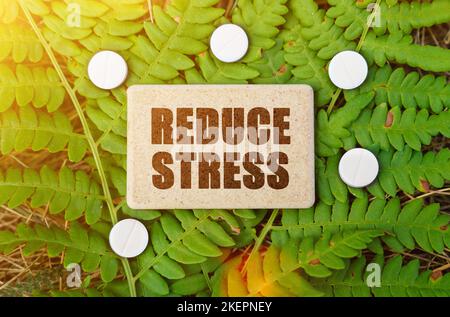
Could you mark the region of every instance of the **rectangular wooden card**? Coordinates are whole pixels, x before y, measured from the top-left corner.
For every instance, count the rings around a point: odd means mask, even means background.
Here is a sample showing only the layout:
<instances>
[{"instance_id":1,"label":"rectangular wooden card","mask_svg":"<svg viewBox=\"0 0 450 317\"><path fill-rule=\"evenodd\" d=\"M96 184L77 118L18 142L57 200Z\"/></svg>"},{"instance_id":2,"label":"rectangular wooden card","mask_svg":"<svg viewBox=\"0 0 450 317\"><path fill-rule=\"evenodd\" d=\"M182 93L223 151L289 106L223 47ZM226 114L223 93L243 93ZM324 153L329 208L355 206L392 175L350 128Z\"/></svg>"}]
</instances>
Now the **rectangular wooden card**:
<instances>
[{"instance_id":1,"label":"rectangular wooden card","mask_svg":"<svg viewBox=\"0 0 450 317\"><path fill-rule=\"evenodd\" d=\"M128 88L127 200L129 207L137 209L165 209L306 208L311 206L315 200L314 181L314 129L313 90L308 85L139 85Z\"/></svg>"}]
</instances>

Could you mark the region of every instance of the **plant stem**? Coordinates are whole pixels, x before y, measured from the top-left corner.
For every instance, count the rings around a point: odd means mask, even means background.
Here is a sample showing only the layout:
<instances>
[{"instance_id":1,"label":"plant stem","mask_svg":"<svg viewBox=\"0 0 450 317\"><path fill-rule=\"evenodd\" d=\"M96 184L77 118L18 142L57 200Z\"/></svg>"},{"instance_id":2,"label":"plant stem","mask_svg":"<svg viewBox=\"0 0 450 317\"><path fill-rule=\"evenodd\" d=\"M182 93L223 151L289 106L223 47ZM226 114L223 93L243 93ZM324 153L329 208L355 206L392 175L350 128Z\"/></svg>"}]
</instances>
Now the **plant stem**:
<instances>
[{"instance_id":1,"label":"plant stem","mask_svg":"<svg viewBox=\"0 0 450 317\"><path fill-rule=\"evenodd\" d=\"M380 4L381 0L377 0L375 7L376 9L369 15L368 19L368 23L366 24L362 33L359 41L355 50L358 52L361 50L363 44L373 20L374 19ZM342 89L340 88L336 90L336 91L332 98L327 110L328 115L331 113L334 107L336 102L340 95L342 91Z\"/></svg>"},{"instance_id":2,"label":"plant stem","mask_svg":"<svg viewBox=\"0 0 450 317\"><path fill-rule=\"evenodd\" d=\"M26 5L25 5L24 0L19 0L19 4L34 32L43 46L51 61L76 110L92 153L97 170L98 171L102 187L108 208L112 224L116 224L118 220L113 201L112 200L107 180L96 144L91 132L83 110L78 100L75 92L72 88L64 74L54 54L52 49L43 36ZM136 289L132 273L127 259L122 259L122 263L124 267L125 274L127 278L130 289L131 296L136 296Z\"/></svg>"},{"instance_id":3,"label":"plant stem","mask_svg":"<svg viewBox=\"0 0 450 317\"><path fill-rule=\"evenodd\" d=\"M274 209L270 217L264 227L257 239L253 248L248 258L241 271L241 273L245 273L246 271L247 265L254 254L258 252L261 245L265 237L268 233L271 228L273 223L278 215L279 209Z\"/></svg>"},{"instance_id":4,"label":"plant stem","mask_svg":"<svg viewBox=\"0 0 450 317\"><path fill-rule=\"evenodd\" d=\"M131 297L135 297L137 296L135 282L131 268L129 263L127 259L123 258L121 258L121 260L124 270L125 276L126 276L129 288L130 294Z\"/></svg>"}]
</instances>

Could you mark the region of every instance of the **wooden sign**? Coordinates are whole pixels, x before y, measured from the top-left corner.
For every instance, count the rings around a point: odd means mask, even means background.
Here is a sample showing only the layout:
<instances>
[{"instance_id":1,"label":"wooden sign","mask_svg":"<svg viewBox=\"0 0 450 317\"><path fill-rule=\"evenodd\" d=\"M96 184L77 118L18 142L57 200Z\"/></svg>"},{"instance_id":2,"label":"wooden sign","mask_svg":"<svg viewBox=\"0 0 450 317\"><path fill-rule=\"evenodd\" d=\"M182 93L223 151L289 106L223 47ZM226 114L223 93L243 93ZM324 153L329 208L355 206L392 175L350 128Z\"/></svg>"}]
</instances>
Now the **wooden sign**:
<instances>
[{"instance_id":1,"label":"wooden sign","mask_svg":"<svg viewBox=\"0 0 450 317\"><path fill-rule=\"evenodd\" d=\"M128 88L127 202L131 208L140 209L150 208L154 209L249 208L308 208L314 203L314 133L313 92L310 86L302 85L139 85Z\"/></svg>"}]
</instances>

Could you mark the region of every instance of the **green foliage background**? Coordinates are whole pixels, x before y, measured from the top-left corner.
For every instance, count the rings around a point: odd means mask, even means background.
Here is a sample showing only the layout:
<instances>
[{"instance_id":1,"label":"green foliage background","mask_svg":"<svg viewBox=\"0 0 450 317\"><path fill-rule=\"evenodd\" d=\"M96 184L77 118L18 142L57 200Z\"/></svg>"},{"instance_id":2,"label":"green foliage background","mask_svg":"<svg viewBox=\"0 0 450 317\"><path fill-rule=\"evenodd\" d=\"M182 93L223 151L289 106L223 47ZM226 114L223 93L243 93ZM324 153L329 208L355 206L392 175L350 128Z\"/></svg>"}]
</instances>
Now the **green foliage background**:
<instances>
[{"instance_id":1,"label":"green foliage background","mask_svg":"<svg viewBox=\"0 0 450 317\"><path fill-rule=\"evenodd\" d=\"M301 0L182 0L160 1L134 0L1 0L0 5L0 217L0 269L0 295L83 296L240 296L251 295L282 296L450 296L449 220L450 138L450 88L447 75L450 70L450 51L438 34L448 34L450 4L449 0L419 1L378 0L380 18L378 27L368 27L367 21L375 20L374 11L366 9L376 1L331 0L325 1ZM134 211L126 205L126 87L135 84L244 84L307 83L315 89L316 127L316 168L317 200L314 207L306 210L210 210ZM368 148L376 154L381 165L378 181L364 189L348 188L338 177L337 166L343 151L358 146ZM139 218L150 231L150 244L145 253L133 260L119 259L110 249L107 239L111 225L126 217ZM332 85L327 74L327 64L334 54L345 49L359 50L370 64L369 77L359 89L344 92ZM86 64L95 52L106 49L117 51L128 61L129 76L124 86L111 91L99 90L87 78ZM249 53L239 63L225 64L214 58L208 47L209 36L216 26L229 22L241 25L250 37ZM59 264L66 265L80 262L84 273L82 287L74 290L65 286ZM382 269L381 287L369 288L365 282L367 263L378 263ZM79 5L81 16L79 27L69 27L73 4Z\"/></svg>"}]
</instances>

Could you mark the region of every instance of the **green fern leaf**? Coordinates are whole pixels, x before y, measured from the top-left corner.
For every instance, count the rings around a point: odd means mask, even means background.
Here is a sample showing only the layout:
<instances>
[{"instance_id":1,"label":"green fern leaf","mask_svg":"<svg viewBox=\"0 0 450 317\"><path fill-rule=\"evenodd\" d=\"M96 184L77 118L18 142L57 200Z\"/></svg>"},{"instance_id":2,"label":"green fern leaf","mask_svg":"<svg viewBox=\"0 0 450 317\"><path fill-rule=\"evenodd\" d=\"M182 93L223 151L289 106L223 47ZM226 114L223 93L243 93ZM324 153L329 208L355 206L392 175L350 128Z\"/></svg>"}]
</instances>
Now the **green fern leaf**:
<instances>
[{"instance_id":1,"label":"green fern leaf","mask_svg":"<svg viewBox=\"0 0 450 317\"><path fill-rule=\"evenodd\" d=\"M450 68L450 51L444 48L427 45L424 46L413 44L413 39L410 35L404 36L399 32L393 34L376 37L374 33L369 33L362 45L361 52L371 65L373 61L379 66L385 65L387 61L392 61L398 63L420 68L424 70L436 72L447 72Z\"/></svg>"},{"instance_id":2,"label":"green fern leaf","mask_svg":"<svg viewBox=\"0 0 450 317\"><path fill-rule=\"evenodd\" d=\"M112 257L117 261L119 260L108 250L106 241L98 233L84 229L80 224L73 222L68 232L53 226L49 228L39 225L37 225L33 228L23 224L18 225L15 233L7 231L1 231L0 238L0 248L2 252L7 253L20 245L24 245L23 250L24 255L30 255L47 245L48 256L53 257L60 256L64 251L64 266L74 263L80 263L84 272L93 272L99 267L103 257ZM117 275L117 271L108 273Z\"/></svg>"},{"instance_id":3,"label":"green fern leaf","mask_svg":"<svg viewBox=\"0 0 450 317\"><path fill-rule=\"evenodd\" d=\"M317 127L316 131L317 135L316 140L316 153L321 156L331 156L337 153L339 149L344 146L344 145L341 139L351 136L351 134L348 128L354 120L358 118L362 110L369 105L375 95L372 91L358 96L350 100L342 107L331 114L329 118L325 110L320 110L317 115Z\"/></svg>"},{"instance_id":4,"label":"green fern leaf","mask_svg":"<svg viewBox=\"0 0 450 317\"><path fill-rule=\"evenodd\" d=\"M285 44L284 43L285 58L286 62L293 67L292 72L293 76L292 83L302 83L311 85L316 91L315 95L316 105L321 106L329 102L334 92L335 88L330 81L325 69L326 61L318 57L316 52L309 47L309 41L306 40L302 34L303 28L298 25L287 32L284 36Z\"/></svg>"},{"instance_id":5,"label":"green fern leaf","mask_svg":"<svg viewBox=\"0 0 450 317\"><path fill-rule=\"evenodd\" d=\"M413 260L402 267L402 256L396 256L386 262L383 269L381 277L381 286L369 288L366 281L368 273L365 272L366 265L366 261L365 257L361 257L353 261L343 270L335 272L332 276L326 279L314 279L310 281L313 286L324 292L326 296L349 297L366 297L370 296L381 297L428 297L441 296L448 297L450 294L450 276L448 273L437 278L433 277L432 272L428 270L420 272L420 264L418 260Z\"/></svg>"},{"instance_id":6,"label":"green fern leaf","mask_svg":"<svg viewBox=\"0 0 450 317\"><path fill-rule=\"evenodd\" d=\"M435 0L430 3L425 3L417 1L409 2L403 2L399 4L390 6L384 2L380 2L379 13L379 25L376 25L372 28L376 35L381 35L387 32L392 33L402 32L406 34L411 33L413 29L424 27L429 27L436 24L447 23L450 19L450 6L447 0ZM360 37L368 22L368 18L370 13L365 4L360 5L351 0L329 0L328 3L333 6L326 13L330 18L334 18L337 26L345 29L344 37L348 40L353 40Z\"/></svg>"},{"instance_id":7,"label":"green fern leaf","mask_svg":"<svg viewBox=\"0 0 450 317\"><path fill-rule=\"evenodd\" d=\"M37 112L27 105L19 109L19 117L14 111L9 110L0 115L0 149L2 154L6 155L14 151L20 152L30 148L34 151L38 151L46 148L49 152L53 153L63 151L67 146L68 150L69 160L76 162L80 161L85 155L88 146L84 135L74 133L72 125L67 117L62 113L56 112L50 116L44 113Z\"/></svg>"},{"instance_id":8,"label":"green fern leaf","mask_svg":"<svg viewBox=\"0 0 450 317\"><path fill-rule=\"evenodd\" d=\"M243 61L247 63L260 59L263 53L263 51L272 48L275 44L275 38L279 32L279 27L285 23L285 19L282 17L288 12L288 8L286 6L287 0L267 0L261 1L239 0L236 7L233 11L232 20L233 23L239 25L245 29L249 37L250 43L249 50Z\"/></svg>"},{"instance_id":9,"label":"green fern leaf","mask_svg":"<svg viewBox=\"0 0 450 317\"><path fill-rule=\"evenodd\" d=\"M203 52L196 58L196 62L198 63L201 73L195 69L191 69L185 72L187 83L192 84L206 83L215 84L245 84L250 80L255 78L260 74L257 70L243 63L224 63L219 61L208 52Z\"/></svg>"},{"instance_id":10,"label":"green fern leaf","mask_svg":"<svg viewBox=\"0 0 450 317\"><path fill-rule=\"evenodd\" d=\"M316 187L318 192L318 196L320 200L330 205L331 205L337 200L341 202L346 202L348 198L348 189L339 176L338 172L339 156L335 155L330 157L327 159L316 158L316 175L317 183Z\"/></svg>"},{"instance_id":11,"label":"green fern leaf","mask_svg":"<svg viewBox=\"0 0 450 317\"><path fill-rule=\"evenodd\" d=\"M450 150L446 147L435 153L430 151L425 153L413 151L410 147L405 146L404 150L395 152L393 151L382 151L377 155L380 166L380 171L378 177L378 181L384 191L388 194L394 197L398 188L408 194L412 194L417 190L424 192L428 191L430 186L437 188L443 187L445 180L450 179ZM369 187L377 186L377 182Z\"/></svg>"},{"instance_id":12,"label":"green fern leaf","mask_svg":"<svg viewBox=\"0 0 450 317\"><path fill-rule=\"evenodd\" d=\"M397 245L410 249L414 249L419 246L428 252L434 252L443 253L446 245L450 243L450 232L448 228L450 216L439 212L439 204L424 206L422 200L414 200L401 207L399 198L395 198L388 201L384 199L375 199L369 202L367 197L355 199L350 207L348 202L344 203L337 201L332 207L320 201L315 207L304 210L284 210L281 219L281 226L273 226L272 241L282 241L289 238L298 239L303 239L307 237L317 238L326 232L333 234L358 229L379 229L391 234L381 238L394 249ZM403 251L396 249L395 251Z\"/></svg>"},{"instance_id":13,"label":"green fern leaf","mask_svg":"<svg viewBox=\"0 0 450 317\"><path fill-rule=\"evenodd\" d=\"M241 225L237 218L231 213L225 210L220 210L194 210L193 212L184 210L179 210L162 214L158 221L153 223L150 230L150 241L155 254L147 255L150 257L141 268L137 276L140 278L148 269L152 268L158 273L166 277L171 272L164 272L163 261L169 262L176 272L181 270L175 268L174 263L187 264L196 264L203 263L209 259L217 257L223 254L221 247L230 247L235 245L237 237L232 237L241 233ZM178 272L177 278L182 278Z\"/></svg>"},{"instance_id":14,"label":"green fern leaf","mask_svg":"<svg viewBox=\"0 0 450 317\"><path fill-rule=\"evenodd\" d=\"M314 51L317 51L317 56L322 59L329 60L337 53L344 50L353 50L357 47L354 42L347 40L344 36L344 29L343 29L336 25L334 20L325 15L325 10L319 9L317 3L312 0L300 0L298 1L291 1L290 6L295 16L300 22L303 27L301 30L302 36L309 42L308 47Z\"/></svg>"},{"instance_id":15,"label":"green fern leaf","mask_svg":"<svg viewBox=\"0 0 450 317\"><path fill-rule=\"evenodd\" d=\"M65 91L60 82L58 76L53 68L33 67L29 67L21 64L17 65L15 72L8 66L0 64L0 112L7 110L16 102L20 107L32 103L34 107L39 108L46 106L48 111L52 112L58 109L63 103L65 95Z\"/></svg>"},{"instance_id":16,"label":"green fern leaf","mask_svg":"<svg viewBox=\"0 0 450 317\"><path fill-rule=\"evenodd\" d=\"M276 45L270 49L264 52L262 58L254 62L247 64L251 67L255 69L259 72L259 76L251 80L252 83L259 84L281 84L286 83L290 80L292 76L291 72L292 68L292 65L285 63L285 54L282 48L283 46L283 39L276 39Z\"/></svg>"},{"instance_id":17,"label":"green fern leaf","mask_svg":"<svg viewBox=\"0 0 450 317\"><path fill-rule=\"evenodd\" d=\"M90 179L86 173L80 170L74 173L66 167L62 168L58 174L48 167L44 166L38 173L32 169L26 169L22 171L15 169L8 169L4 174L0 172L0 204L8 203L8 208L14 208L22 204L27 200L31 198L30 204L32 208L44 207L48 205L50 214L56 214L65 210L65 218L70 221L81 217L84 212L87 223L91 224L100 220L103 196L100 195L100 188L98 184Z\"/></svg>"},{"instance_id":18,"label":"green fern leaf","mask_svg":"<svg viewBox=\"0 0 450 317\"><path fill-rule=\"evenodd\" d=\"M126 155L126 96L125 91L119 89L114 91L112 96L96 99L98 100L87 105L86 112L88 117L103 134L97 139L97 143L99 143L103 149L111 153Z\"/></svg>"},{"instance_id":19,"label":"green fern leaf","mask_svg":"<svg viewBox=\"0 0 450 317\"><path fill-rule=\"evenodd\" d=\"M360 145L364 147L369 147L375 145L379 145L381 149L388 151L391 145L397 150L403 150L405 144L417 151L421 151L421 144L429 145L433 137L440 133L446 137L450 137L450 127L448 123L450 120L450 113L446 111L436 115L429 116L428 112L425 108L418 112L413 108L409 108L402 112L399 107L388 109L387 104L382 104L371 110L366 108L357 120L352 123L351 129Z\"/></svg>"},{"instance_id":20,"label":"green fern leaf","mask_svg":"<svg viewBox=\"0 0 450 317\"><path fill-rule=\"evenodd\" d=\"M399 189L411 195L417 190L423 192L427 192L431 186L438 188L442 188L446 180L450 179L450 150L445 148L436 153L430 151L425 153L413 151L411 148L405 145L403 151L380 151L377 156L380 167L378 178L366 189L373 195L378 198L383 198L385 194L395 197ZM347 186L341 181L338 172L338 166L340 155L331 156L326 159L316 159L317 190L320 200L331 206L336 200L340 202L346 202L349 189L356 197L361 197L361 191Z\"/></svg>"},{"instance_id":21,"label":"green fern leaf","mask_svg":"<svg viewBox=\"0 0 450 317\"><path fill-rule=\"evenodd\" d=\"M12 60L16 63L21 63L27 60L34 63L36 63L42 60L44 51L42 46L36 37L35 34L28 30L14 25L8 26L4 25L0 25L0 43L2 50L0 53L0 62L2 62L10 55L12 56Z\"/></svg>"},{"instance_id":22,"label":"green fern leaf","mask_svg":"<svg viewBox=\"0 0 450 317\"><path fill-rule=\"evenodd\" d=\"M138 75L137 83L154 83L154 78L166 81L173 79L179 76L179 71L189 69L195 65L187 55L196 55L208 49L204 42L213 30L213 27L209 24L221 16L225 10L213 7L219 0L207 1L198 1L200 0L186 1L177 0L171 2L168 6L166 12L157 5L153 6L153 13L156 23L144 22L144 28L151 43L149 42L136 48L135 52L141 56L148 66L144 69L134 68L132 62L130 69ZM129 85L136 82L133 80L129 80Z\"/></svg>"},{"instance_id":23,"label":"green fern leaf","mask_svg":"<svg viewBox=\"0 0 450 317\"><path fill-rule=\"evenodd\" d=\"M422 77L416 72L412 72L406 73L403 68L397 68L393 70L389 64L380 68L376 67L371 67L369 71L368 77L363 85L357 89L346 91L345 94L346 99L349 100L359 94L364 92L373 91L376 93L375 98L375 102L378 106L383 103L387 103L393 107L396 106L407 108L418 108L431 109L434 113L439 113L445 108L450 106L450 87L445 76L436 77L430 73Z\"/></svg>"},{"instance_id":24,"label":"green fern leaf","mask_svg":"<svg viewBox=\"0 0 450 317\"><path fill-rule=\"evenodd\" d=\"M323 235L315 244L312 238L306 238L302 240L299 247L300 251L299 256L299 261L301 266L308 275L316 277L325 277L331 275L332 270L339 270L345 268L345 262L343 259L356 257L360 255L360 250L367 248L367 246L374 238L384 234L380 231L376 230L361 230L363 231L343 232L339 232L331 237L327 234Z\"/></svg>"}]
</instances>

